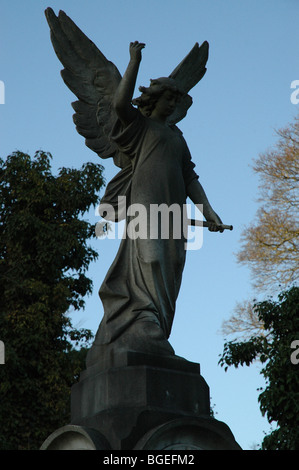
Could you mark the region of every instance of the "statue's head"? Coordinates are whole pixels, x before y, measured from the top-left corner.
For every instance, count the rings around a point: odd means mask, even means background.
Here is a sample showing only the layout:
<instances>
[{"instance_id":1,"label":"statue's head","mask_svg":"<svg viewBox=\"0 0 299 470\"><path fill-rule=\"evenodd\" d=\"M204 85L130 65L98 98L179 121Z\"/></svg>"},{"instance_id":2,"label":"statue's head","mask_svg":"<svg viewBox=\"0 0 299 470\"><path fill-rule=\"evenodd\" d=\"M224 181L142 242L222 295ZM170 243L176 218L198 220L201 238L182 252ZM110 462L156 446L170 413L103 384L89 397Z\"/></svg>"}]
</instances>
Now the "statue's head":
<instances>
[{"instance_id":1,"label":"statue's head","mask_svg":"<svg viewBox=\"0 0 299 470\"><path fill-rule=\"evenodd\" d=\"M166 92L171 92L176 97L176 101L179 102L180 100L185 94L180 88L178 84L174 79L166 77L161 77L161 78L150 80L150 87L139 87L139 89L142 93L141 96L133 100L133 104L137 106L143 114L149 117L155 108L156 104L161 96Z\"/></svg>"}]
</instances>

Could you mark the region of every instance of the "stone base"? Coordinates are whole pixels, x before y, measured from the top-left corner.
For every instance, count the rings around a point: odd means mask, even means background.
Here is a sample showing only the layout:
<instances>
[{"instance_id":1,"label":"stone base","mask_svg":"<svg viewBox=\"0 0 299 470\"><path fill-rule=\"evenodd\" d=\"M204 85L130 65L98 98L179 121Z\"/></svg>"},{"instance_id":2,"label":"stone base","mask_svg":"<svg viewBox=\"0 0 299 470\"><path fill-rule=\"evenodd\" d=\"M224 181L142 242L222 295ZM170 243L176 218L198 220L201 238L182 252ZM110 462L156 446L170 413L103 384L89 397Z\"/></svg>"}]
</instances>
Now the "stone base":
<instances>
[{"instance_id":1,"label":"stone base","mask_svg":"<svg viewBox=\"0 0 299 470\"><path fill-rule=\"evenodd\" d=\"M44 442L39 450L105 450L110 449L110 446L103 435L96 430L80 426L67 425L53 432Z\"/></svg>"},{"instance_id":2,"label":"stone base","mask_svg":"<svg viewBox=\"0 0 299 470\"><path fill-rule=\"evenodd\" d=\"M45 442L42 448L55 449L78 446L105 450L146 450L179 449L240 450L229 428L223 423L216 420L210 416L210 403L209 388L200 373L200 365L176 356L162 357L129 351L110 358L109 364L95 364L81 373L80 381L72 387L71 414L71 424L56 431Z\"/></svg>"}]
</instances>

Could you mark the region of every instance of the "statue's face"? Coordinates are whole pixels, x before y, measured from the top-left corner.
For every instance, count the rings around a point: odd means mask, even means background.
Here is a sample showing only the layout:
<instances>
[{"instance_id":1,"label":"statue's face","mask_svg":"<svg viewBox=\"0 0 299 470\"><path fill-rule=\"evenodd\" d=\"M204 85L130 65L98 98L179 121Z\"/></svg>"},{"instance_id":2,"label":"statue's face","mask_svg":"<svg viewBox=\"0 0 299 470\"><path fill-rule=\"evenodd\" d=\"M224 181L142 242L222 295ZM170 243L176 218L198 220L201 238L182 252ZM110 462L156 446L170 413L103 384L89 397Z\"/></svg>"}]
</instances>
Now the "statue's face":
<instances>
[{"instance_id":1,"label":"statue's face","mask_svg":"<svg viewBox=\"0 0 299 470\"><path fill-rule=\"evenodd\" d=\"M178 98L178 94L170 90L166 90L160 97L157 102L154 109L153 114L154 114L159 117L164 119L171 115L174 111L177 104Z\"/></svg>"}]
</instances>

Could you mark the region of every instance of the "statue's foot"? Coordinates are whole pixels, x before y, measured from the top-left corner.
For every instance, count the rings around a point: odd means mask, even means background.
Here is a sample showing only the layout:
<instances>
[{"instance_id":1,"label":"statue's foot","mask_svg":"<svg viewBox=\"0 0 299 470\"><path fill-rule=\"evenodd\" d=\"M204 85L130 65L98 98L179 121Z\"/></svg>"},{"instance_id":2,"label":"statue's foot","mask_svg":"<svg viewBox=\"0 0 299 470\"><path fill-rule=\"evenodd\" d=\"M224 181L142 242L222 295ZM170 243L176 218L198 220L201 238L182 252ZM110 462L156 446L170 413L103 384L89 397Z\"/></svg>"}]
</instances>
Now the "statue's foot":
<instances>
[{"instance_id":1,"label":"statue's foot","mask_svg":"<svg viewBox=\"0 0 299 470\"><path fill-rule=\"evenodd\" d=\"M156 317L150 312L143 312L119 337L109 344L104 344L100 343L96 336L94 343L88 353L86 363L87 367L100 362L111 362L113 358L129 351L166 357L167 356L175 356L174 350L167 339Z\"/></svg>"},{"instance_id":2,"label":"statue's foot","mask_svg":"<svg viewBox=\"0 0 299 470\"><path fill-rule=\"evenodd\" d=\"M166 356L171 356L175 354L174 350L165 336L163 331L157 322L140 316L131 326L119 339L119 346L124 349L142 353Z\"/></svg>"}]
</instances>

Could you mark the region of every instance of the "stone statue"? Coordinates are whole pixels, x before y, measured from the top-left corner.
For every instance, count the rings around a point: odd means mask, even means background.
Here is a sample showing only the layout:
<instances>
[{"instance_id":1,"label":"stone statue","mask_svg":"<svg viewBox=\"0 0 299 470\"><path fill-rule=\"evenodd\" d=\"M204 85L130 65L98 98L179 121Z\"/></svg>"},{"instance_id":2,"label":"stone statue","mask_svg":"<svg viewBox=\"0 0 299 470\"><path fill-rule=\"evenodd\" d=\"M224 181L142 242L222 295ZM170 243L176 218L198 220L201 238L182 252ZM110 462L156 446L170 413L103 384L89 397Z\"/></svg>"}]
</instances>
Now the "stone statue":
<instances>
[{"instance_id":1,"label":"stone statue","mask_svg":"<svg viewBox=\"0 0 299 470\"><path fill-rule=\"evenodd\" d=\"M75 111L74 120L78 132L86 138L86 145L102 158L113 158L116 165L121 169L108 185L102 201L103 207L108 204L115 208L116 221L125 217L128 224L132 215L117 206L118 196L126 196L127 208L139 203L149 214L152 206L164 204L181 208L181 225L186 220L185 207L187 196L196 204L202 204L203 214L211 231L222 231L226 227L211 206L198 178L186 143L181 131L175 126L186 114L193 101L188 92L205 75L209 44L205 41L200 47L197 43L186 57L169 76L151 80L149 87L140 87L141 96L133 100L136 80L145 44L135 41L129 45L130 60L123 77L116 68L84 34L63 11L57 17L50 7L45 12L51 31L51 39L56 53L64 67L61 73L66 84L79 100L72 104ZM170 229L168 238L150 236L150 220L146 217L144 229L148 236L134 237L124 237L121 241L118 253L103 282L99 292L104 308L104 315L87 359L87 365L92 365L106 352L127 350L164 356L171 356L175 354L168 341L174 317L176 300L179 292L185 261L185 236L174 237L174 226L169 219Z\"/></svg>"},{"instance_id":2,"label":"stone statue","mask_svg":"<svg viewBox=\"0 0 299 470\"><path fill-rule=\"evenodd\" d=\"M151 80L149 87L140 87L141 95L133 100L137 76L145 44L135 41L130 44L130 61L122 77L115 65L107 59L63 11L57 17L50 7L45 11L55 52L63 65L62 76L66 84L79 99L72 104L75 111L74 120L78 132L85 137L86 145L102 158L112 158L119 171L108 184L98 210L105 220L125 220L125 231L116 256L102 284L99 292L104 308L104 315L86 361L86 369L81 372L79 381L71 387L71 423L51 433L40 449L51 450L132 450L240 450L228 426L211 416L209 387L201 375L200 366L176 355L168 340L172 325L185 262L188 225L207 225L210 231L222 231L233 227L224 225L211 206L200 183L185 140L176 124L185 117L192 102L189 92L205 75L209 43L196 44L169 76ZM187 216L186 203L187 196L202 209L205 221L189 220Z\"/></svg>"}]
</instances>

